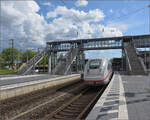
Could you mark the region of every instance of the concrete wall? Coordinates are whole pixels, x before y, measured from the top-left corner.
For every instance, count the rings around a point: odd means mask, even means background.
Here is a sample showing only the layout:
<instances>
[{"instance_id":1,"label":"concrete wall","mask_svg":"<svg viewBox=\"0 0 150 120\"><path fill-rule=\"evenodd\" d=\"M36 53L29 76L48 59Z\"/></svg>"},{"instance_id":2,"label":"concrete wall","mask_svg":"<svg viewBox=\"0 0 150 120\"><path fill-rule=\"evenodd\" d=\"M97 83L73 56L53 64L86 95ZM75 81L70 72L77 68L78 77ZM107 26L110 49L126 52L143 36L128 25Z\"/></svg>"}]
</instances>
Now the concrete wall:
<instances>
[{"instance_id":1,"label":"concrete wall","mask_svg":"<svg viewBox=\"0 0 150 120\"><path fill-rule=\"evenodd\" d=\"M52 88L52 91L55 91L60 88L67 85L68 84L72 84L70 83L76 82L80 80L80 76L79 74L77 75L69 75L61 77L54 78L56 79L52 81L48 81L36 84L27 85L19 87L20 86L14 87L16 88L12 88L1 90L0 91L0 100L2 100L14 97L25 94L35 91L40 90L46 88Z\"/></svg>"}]
</instances>

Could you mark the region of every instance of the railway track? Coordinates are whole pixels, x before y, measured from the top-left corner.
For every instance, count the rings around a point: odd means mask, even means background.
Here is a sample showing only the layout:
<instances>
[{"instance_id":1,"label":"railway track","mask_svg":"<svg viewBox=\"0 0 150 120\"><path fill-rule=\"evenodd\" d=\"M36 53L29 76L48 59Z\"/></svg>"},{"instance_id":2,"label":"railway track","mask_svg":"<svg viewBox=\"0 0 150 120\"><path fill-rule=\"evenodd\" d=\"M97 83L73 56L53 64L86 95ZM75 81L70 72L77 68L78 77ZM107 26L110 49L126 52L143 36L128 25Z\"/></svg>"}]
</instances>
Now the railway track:
<instances>
[{"instance_id":1,"label":"railway track","mask_svg":"<svg viewBox=\"0 0 150 120\"><path fill-rule=\"evenodd\" d=\"M41 90L36 92L32 92L32 93L20 96L10 99L2 101L0 101L0 107L1 105L0 112L1 112L0 119L3 120L8 120L13 117L25 112L39 105L40 104L44 103L49 100L53 99L65 92L77 87L81 84L84 84L81 81L80 82L69 84L71 85L64 86L60 88L56 91L55 92L48 88L46 89Z\"/></svg>"},{"instance_id":2,"label":"railway track","mask_svg":"<svg viewBox=\"0 0 150 120\"><path fill-rule=\"evenodd\" d=\"M0 104L2 105L2 111L0 119L5 120L30 120L28 119L37 120L42 120L40 119L49 120L70 120L74 119L78 120L80 119L84 119L89 112L91 110L95 103L101 95L105 87L99 87L95 88L87 86L82 82L78 82L78 83L59 89L58 91L52 94L47 91L49 90L43 90L46 92L42 93L42 92L38 95L33 94L33 96L31 95L28 99L24 99L17 102L11 103L10 106L4 104ZM12 109L6 109L10 107ZM21 106L21 107L18 106L22 105Z\"/></svg>"},{"instance_id":3,"label":"railway track","mask_svg":"<svg viewBox=\"0 0 150 120\"><path fill-rule=\"evenodd\" d=\"M61 95L54 98L33 108L12 118L11 120L26 120L30 119L35 120L56 120L60 119L65 120L70 119L68 120L81 119L85 118L88 113L94 105L102 93L104 89L104 87L102 88L91 88L87 86L83 85L81 85L74 89L72 89L66 93L61 94Z\"/></svg>"},{"instance_id":4,"label":"railway track","mask_svg":"<svg viewBox=\"0 0 150 120\"><path fill-rule=\"evenodd\" d=\"M64 104L55 111L51 113L44 118L44 120L77 120L84 119L94 105L95 103L98 99L102 93L104 89L104 87L100 88L88 88L84 89L81 93L77 95L68 102L69 103Z\"/></svg>"}]
</instances>

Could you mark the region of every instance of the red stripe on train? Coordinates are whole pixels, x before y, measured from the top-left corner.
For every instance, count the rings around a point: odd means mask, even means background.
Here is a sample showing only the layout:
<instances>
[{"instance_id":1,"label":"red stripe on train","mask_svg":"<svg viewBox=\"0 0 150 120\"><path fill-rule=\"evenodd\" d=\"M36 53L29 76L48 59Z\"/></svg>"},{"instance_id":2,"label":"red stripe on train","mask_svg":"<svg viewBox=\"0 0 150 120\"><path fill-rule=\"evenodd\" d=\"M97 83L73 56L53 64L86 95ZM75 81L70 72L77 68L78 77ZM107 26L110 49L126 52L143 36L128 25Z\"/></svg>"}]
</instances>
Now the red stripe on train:
<instances>
[{"instance_id":1,"label":"red stripe on train","mask_svg":"<svg viewBox=\"0 0 150 120\"><path fill-rule=\"evenodd\" d=\"M105 78L101 80L83 80L86 82L101 82L107 79L112 72L109 72Z\"/></svg>"}]
</instances>

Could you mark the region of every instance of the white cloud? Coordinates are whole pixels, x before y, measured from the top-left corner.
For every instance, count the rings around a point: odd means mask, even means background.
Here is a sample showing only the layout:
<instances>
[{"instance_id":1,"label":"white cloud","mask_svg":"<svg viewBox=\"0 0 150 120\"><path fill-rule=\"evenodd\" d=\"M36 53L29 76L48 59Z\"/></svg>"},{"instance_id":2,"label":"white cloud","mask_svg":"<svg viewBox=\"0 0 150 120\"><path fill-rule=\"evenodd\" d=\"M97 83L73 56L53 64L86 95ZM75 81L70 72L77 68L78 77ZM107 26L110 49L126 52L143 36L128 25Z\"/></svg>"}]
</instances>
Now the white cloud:
<instances>
[{"instance_id":1,"label":"white cloud","mask_svg":"<svg viewBox=\"0 0 150 120\"><path fill-rule=\"evenodd\" d=\"M101 10L97 9L93 10L89 10L88 12L81 11L73 9L69 9L63 6L58 6L55 10L47 13L47 18L54 18L53 23L56 26L58 26L59 30L62 31L67 31L65 30L75 28L72 30L76 31L74 32L74 36L72 39L74 38L78 30L79 32L79 37L77 38L84 38L101 37L107 37L118 36L122 36L122 32L115 26L105 26L98 23L96 22L99 22L104 19L104 14ZM56 27L55 28L54 30L58 28ZM81 20L78 20L79 19ZM81 29L78 29L79 28Z\"/></svg>"},{"instance_id":2,"label":"white cloud","mask_svg":"<svg viewBox=\"0 0 150 120\"><path fill-rule=\"evenodd\" d=\"M108 27L112 27L117 28L121 31L124 32L128 30L129 25L121 22L109 21L108 23Z\"/></svg>"},{"instance_id":3,"label":"white cloud","mask_svg":"<svg viewBox=\"0 0 150 120\"><path fill-rule=\"evenodd\" d=\"M113 13L113 10L111 9L108 11L111 13Z\"/></svg>"},{"instance_id":4,"label":"white cloud","mask_svg":"<svg viewBox=\"0 0 150 120\"><path fill-rule=\"evenodd\" d=\"M46 20L45 20L43 16L36 13L41 9L35 1L8 1L2 2L2 6L1 9L2 35L2 39L7 41L12 38L15 39L15 43L25 48L29 47L38 46L42 46L47 42L45 41L58 40L74 39L85 38L104 37L121 36L122 34L121 30L123 30L114 25L110 24L109 24L105 26L100 24L99 22L104 19L104 14L100 9L90 10L87 12L74 9L73 8L69 9L64 6L58 6L52 11L48 12L46 17L49 21L49 18L53 18L48 24ZM77 35L78 32L78 37Z\"/></svg>"},{"instance_id":5,"label":"white cloud","mask_svg":"<svg viewBox=\"0 0 150 120\"><path fill-rule=\"evenodd\" d=\"M54 18L58 16L59 15L65 19L68 19L72 21L77 23L84 22L97 22L103 19L104 19L104 14L101 10L97 9L93 10L89 10L89 12L86 12L73 9L69 9L64 6L58 6L55 10L47 13L47 18Z\"/></svg>"},{"instance_id":6,"label":"white cloud","mask_svg":"<svg viewBox=\"0 0 150 120\"><path fill-rule=\"evenodd\" d=\"M117 57L121 57L122 51L120 50L93 50L89 51L86 51L84 52L86 57L86 59L100 58L105 58L109 59Z\"/></svg>"},{"instance_id":7,"label":"white cloud","mask_svg":"<svg viewBox=\"0 0 150 120\"><path fill-rule=\"evenodd\" d=\"M1 4L1 19L2 27L1 25L2 30L3 38L1 38L7 42L8 40L13 38L14 39L16 44L23 45L22 47L28 47L36 45L41 45L45 44L44 38L45 34L44 31L44 27L46 23L43 16L40 15L36 12L38 12L40 8L35 1L2 1ZM33 42L32 40L37 40Z\"/></svg>"},{"instance_id":8,"label":"white cloud","mask_svg":"<svg viewBox=\"0 0 150 120\"><path fill-rule=\"evenodd\" d=\"M47 6L51 6L53 5L49 2L45 2L44 4L43 2L43 5Z\"/></svg>"},{"instance_id":9,"label":"white cloud","mask_svg":"<svg viewBox=\"0 0 150 120\"><path fill-rule=\"evenodd\" d=\"M78 1L74 4L78 7L81 6L87 6L88 2L87 0L77 0Z\"/></svg>"}]
</instances>

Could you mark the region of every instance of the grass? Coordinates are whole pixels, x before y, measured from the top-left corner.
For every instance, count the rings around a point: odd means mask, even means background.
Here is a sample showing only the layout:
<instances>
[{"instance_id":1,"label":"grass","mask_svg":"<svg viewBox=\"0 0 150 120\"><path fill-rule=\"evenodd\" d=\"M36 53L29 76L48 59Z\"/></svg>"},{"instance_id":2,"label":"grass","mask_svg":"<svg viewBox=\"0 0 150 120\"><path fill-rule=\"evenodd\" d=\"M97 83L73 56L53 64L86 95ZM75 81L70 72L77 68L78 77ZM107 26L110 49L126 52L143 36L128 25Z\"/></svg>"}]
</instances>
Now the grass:
<instances>
[{"instance_id":1,"label":"grass","mask_svg":"<svg viewBox=\"0 0 150 120\"><path fill-rule=\"evenodd\" d=\"M14 74L14 70L2 69L0 69L0 75L3 75Z\"/></svg>"}]
</instances>

